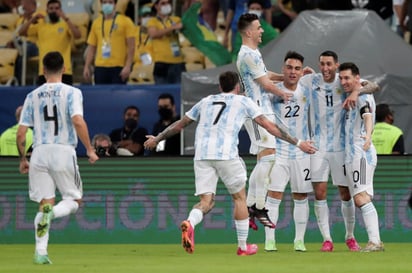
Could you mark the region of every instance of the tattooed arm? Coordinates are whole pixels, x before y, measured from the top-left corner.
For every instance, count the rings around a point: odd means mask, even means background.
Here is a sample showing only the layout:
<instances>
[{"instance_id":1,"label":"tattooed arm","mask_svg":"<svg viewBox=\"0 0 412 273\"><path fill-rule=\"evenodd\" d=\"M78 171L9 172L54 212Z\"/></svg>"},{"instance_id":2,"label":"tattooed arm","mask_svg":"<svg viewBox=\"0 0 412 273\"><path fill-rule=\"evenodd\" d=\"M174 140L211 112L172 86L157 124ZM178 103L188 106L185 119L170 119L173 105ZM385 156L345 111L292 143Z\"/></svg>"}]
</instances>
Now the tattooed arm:
<instances>
[{"instance_id":1,"label":"tattooed arm","mask_svg":"<svg viewBox=\"0 0 412 273\"><path fill-rule=\"evenodd\" d=\"M359 92L351 92L351 93L346 99L343 104L343 108L347 109L354 108L359 95L367 94L371 94L380 90L380 88L378 84L377 83L366 80L361 83L362 87L363 88L360 88Z\"/></svg>"}]
</instances>

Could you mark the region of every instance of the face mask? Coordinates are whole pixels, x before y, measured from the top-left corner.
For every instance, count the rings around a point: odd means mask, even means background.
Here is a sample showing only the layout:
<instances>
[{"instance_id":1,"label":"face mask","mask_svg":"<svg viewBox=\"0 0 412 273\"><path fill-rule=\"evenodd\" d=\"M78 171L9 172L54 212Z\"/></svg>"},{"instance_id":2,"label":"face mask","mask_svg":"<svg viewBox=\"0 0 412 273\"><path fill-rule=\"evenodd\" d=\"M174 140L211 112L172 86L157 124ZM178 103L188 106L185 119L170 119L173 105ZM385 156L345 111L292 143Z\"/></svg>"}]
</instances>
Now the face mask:
<instances>
[{"instance_id":1,"label":"face mask","mask_svg":"<svg viewBox=\"0 0 412 273\"><path fill-rule=\"evenodd\" d=\"M161 6L160 11L161 14L163 15L167 15L171 13L172 9L171 5L170 4L168 5Z\"/></svg>"},{"instance_id":2,"label":"face mask","mask_svg":"<svg viewBox=\"0 0 412 273\"><path fill-rule=\"evenodd\" d=\"M258 16L260 18L262 14L262 11L256 10L249 10L248 13L250 14L254 14Z\"/></svg>"},{"instance_id":3,"label":"face mask","mask_svg":"<svg viewBox=\"0 0 412 273\"><path fill-rule=\"evenodd\" d=\"M150 18L151 17L143 17L141 20L141 24L142 26L146 26L148 21Z\"/></svg>"},{"instance_id":4,"label":"face mask","mask_svg":"<svg viewBox=\"0 0 412 273\"><path fill-rule=\"evenodd\" d=\"M59 20L59 15L58 17L57 13L53 12L52 13L48 13L48 15L50 22L55 23L57 23Z\"/></svg>"},{"instance_id":5,"label":"face mask","mask_svg":"<svg viewBox=\"0 0 412 273\"><path fill-rule=\"evenodd\" d=\"M125 121L125 127L130 128L128 129L132 129L136 128L137 124L137 120L133 119L134 118L130 118L126 120Z\"/></svg>"},{"instance_id":6,"label":"face mask","mask_svg":"<svg viewBox=\"0 0 412 273\"><path fill-rule=\"evenodd\" d=\"M24 11L23 6L19 5L17 9L18 14L20 15L24 15Z\"/></svg>"},{"instance_id":7,"label":"face mask","mask_svg":"<svg viewBox=\"0 0 412 273\"><path fill-rule=\"evenodd\" d=\"M159 114L162 120L171 120L173 117L173 111L171 109L165 108L160 108L158 111Z\"/></svg>"},{"instance_id":8,"label":"face mask","mask_svg":"<svg viewBox=\"0 0 412 273\"><path fill-rule=\"evenodd\" d=\"M104 15L108 15L113 13L114 7L114 5L109 3L104 3L106 4L102 4L102 11Z\"/></svg>"}]
</instances>

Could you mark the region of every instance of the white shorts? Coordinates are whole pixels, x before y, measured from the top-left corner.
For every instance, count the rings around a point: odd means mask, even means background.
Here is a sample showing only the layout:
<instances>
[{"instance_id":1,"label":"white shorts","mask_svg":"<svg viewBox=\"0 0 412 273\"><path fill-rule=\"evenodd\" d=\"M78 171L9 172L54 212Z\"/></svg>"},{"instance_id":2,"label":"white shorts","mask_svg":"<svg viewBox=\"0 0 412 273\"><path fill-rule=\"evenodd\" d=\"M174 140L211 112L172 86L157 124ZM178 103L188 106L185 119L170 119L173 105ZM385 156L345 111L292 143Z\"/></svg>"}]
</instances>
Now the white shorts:
<instances>
[{"instance_id":1,"label":"white shorts","mask_svg":"<svg viewBox=\"0 0 412 273\"><path fill-rule=\"evenodd\" d=\"M257 123L250 119L247 119L244 125L248 133L250 140L251 143L249 152L254 155L258 154L260 152L265 148L271 148L275 149L276 147L276 140L275 136L271 135L267 130L257 124Z\"/></svg>"},{"instance_id":2,"label":"white shorts","mask_svg":"<svg viewBox=\"0 0 412 273\"><path fill-rule=\"evenodd\" d=\"M345 175L344 163L345 155L344 151L336 152L325 152L317 151L315 154L311 155L311 175L312 183L321 182L327 182L329 177L330 172L334 186L343 186L348 187L348 183L347 179Z\"/></svg>"},{"instance_id":3,"label":"white shorts","mask_svg":"<svg viewBox=\"0 0 412 273\"><path fill-rule=\"evenodd\" d=\"M63 199L69 199L76 200L82 198L82 184L77 163L76 152L73 146L54 144L39 145L33 150L30 161L29 174L29 196L32 201L39 202L43 199L50 199L55 197L56 188L58 189Z\"/></svg>"},{"instance_id":4,"label":"white shorts","mask_svg":"<svg viewBox=\"0 0 412 273\"><path fill-rule=\"evenodd\" d=\"M246 185L247 173L244 161L240 158L236 159L230 160L194 160L195 185L196 189L195 195L199 195L203 194L210 193L216 194L217 183L219 178L219 176L230 194L234 194L240 192Z\"/></svg>"},{"instance_id":5,"label":"white shorts","mask_svg":"<svg viewBox=\"0 0 412 273\"><path fill-rule=\"evenodd\" d=\"M309 193L313 191L310 175L310 157L308 156L301 159L292 160L288 159L276 158L275 164L272 169L270 177L271 182L268 188L268 190L280 192L284 192L285 188L290 180L290 184L291 192L296 193Z\"/></svg>"},{"instance_id":6,"label":"white shorts","mask_svg":"<svg viewBox=\"0 0 412 273\"><path fill-rule=\"evenodd\" d=\"M377 166L368 164L366 158L355 158L352 162L345 165L346 167L348 183L350 192L352 196L354 196L359 193L363 192L367 192L372 198L374 194L373 183L373 179L375 168Z\"/></svg>"}]
</instances>

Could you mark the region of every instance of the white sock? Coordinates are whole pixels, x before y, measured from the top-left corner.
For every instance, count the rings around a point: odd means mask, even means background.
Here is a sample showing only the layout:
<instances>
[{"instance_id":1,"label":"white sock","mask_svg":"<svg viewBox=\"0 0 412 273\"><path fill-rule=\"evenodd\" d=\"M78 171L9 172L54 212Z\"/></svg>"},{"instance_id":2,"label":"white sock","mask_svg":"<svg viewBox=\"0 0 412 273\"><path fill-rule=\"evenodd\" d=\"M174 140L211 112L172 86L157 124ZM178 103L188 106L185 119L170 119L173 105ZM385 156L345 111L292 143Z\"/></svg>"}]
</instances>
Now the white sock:
<instances>
[{"instance_id":1,"label":"white sock","mask_svg":"<svg viewBox=\"0 0 412 273\"><path fill-rule=\"evenodd\" d=\"M362 213L363 218L368 235L369 241L378 244L380 243L379 224L377 212L375 207L373 203L369 202L360 208Z\"/></svg>"},{"instance_id":2,"label":"white sock","mask_svg":"<svg viewBox=\"0 0 412 273\"><path fill-rule=\"evenodd\" d=\"M350 201L341 201L341 212L343 217L346 230L345 240L346 239L354 238L355 218L355 212L356 207L355 207L353 199L348 200Z\"/></svg>"},{"instance_id":3,"label":"white sock","mask_svg":"<svg viewBox=\"0 0 412 273\"><path fill-rule=\"evenodd\" d=\"M315 200L314 205L314 211L316 216L319 229L323 238L323 241L331 241L332 243L332 239L330 234L329 219L329 210L327 200Z\"/></svg>"},{"instance_id":4,"label":"white sock","mask_svg":"<svg viewBox=\"0 0 412 273\"><path fill-rule=\"evenodd\" d=\"M268 196L267 198L265 207L268 209L268 215L271 221L276 225L279 217L279 209L281 202L281 200L273 198ZM268 241L275 240L275 229L265 227L265 241Z\"/></svg>"},{"instance_id":5,"label":"white sock","mask_svg":"<svg viewBox=\"0 0 412 273\"><path fill-rule=\"evenodd\" d=\"M203 213L200 209L194 208L190 211L189 216L187 220L191 223L191 224L193 228L202 221L203 217Z\"/></svg>"},{"instance_id":6,"label":"white sock","mask_svg":"<svg viewBox=\"0 0 412 273\"><path fill-rule=\"evenodd\" d=\"M299 241L300 240L304 241L305 231L306 233L306 228L309 216L309 207L308 200L307 198L303 200L294 200L294 207L293 214L295 225L295 241Z\"/></svg>"},{"instance_id":7,"label":"white sock","mask_svg":"<svg viewBox=\"0 0 412 273\"><path fill-rule=\"evenodd\" d=\"M49 232L48 232L42 237L38 237L37 234L37 226L40 222L42 218L43 214L42 212L37 212L37 213L34 220L35 234L35 248L36 252L40 255L47 255L47 249L49 236Z\"/></svg>"},{"instance_id":8,"label":"white sock","mask_svg":"<svg viewBox=\"0 0 412 273\"><path fill-rule=\"evenodd\" d=\"M266 206L265 205L267 194L267 188L270 182L270 173L274 164L275 160L275 156L276 155L272 154L260 158L259 160L257 172L256 190L256 208L258 209L262 209Z\"/></svg>"},{"instance_id":9,"label":"white sock","mask_svg":"<svg viewBox=\"0 0 412 273\"><path fill-rule=\"evenodd\" d=\"M249 219L247 218L243 220L235 220L235 224L237 235L238 243L238 247L239 247L243 250L247 250L247 242L249 226Z\"/></svg>"},{"instance_id":10,"label":"white sock","mask_svg":"<svg viewBox=\"0 0 412 273\"><path fill-rule=\"evenodd\" d=\"M66 216L76 212L79 207L79 205L76 201L68 199L63 199L65 200L61 200L58 204L53 207L53 210L54 218L58 218Z\"/></svg>"}]
</instances>

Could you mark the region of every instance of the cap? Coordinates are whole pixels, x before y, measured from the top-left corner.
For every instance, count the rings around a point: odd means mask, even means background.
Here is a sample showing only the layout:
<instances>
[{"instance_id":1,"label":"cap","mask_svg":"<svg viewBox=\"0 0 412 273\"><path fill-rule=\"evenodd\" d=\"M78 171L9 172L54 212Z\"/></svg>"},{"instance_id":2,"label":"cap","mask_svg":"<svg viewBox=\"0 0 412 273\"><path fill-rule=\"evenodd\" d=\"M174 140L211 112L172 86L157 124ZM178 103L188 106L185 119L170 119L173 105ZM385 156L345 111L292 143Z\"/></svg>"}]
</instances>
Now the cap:
<instances>
[{"instance_id":1,"label":"cap","mask_svg":"<svg viewBox=\"0 0 412 273\"><path fill-rule=\"evenodd\" d=\"M152 12L152 9L150 5L146 5L142 6L139 13L140 15L144 15Z\"/></svg>"}]
</instances>

